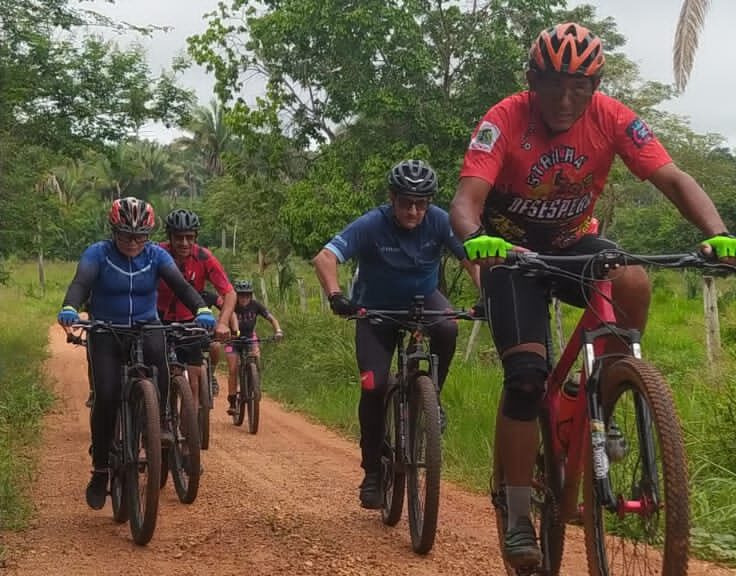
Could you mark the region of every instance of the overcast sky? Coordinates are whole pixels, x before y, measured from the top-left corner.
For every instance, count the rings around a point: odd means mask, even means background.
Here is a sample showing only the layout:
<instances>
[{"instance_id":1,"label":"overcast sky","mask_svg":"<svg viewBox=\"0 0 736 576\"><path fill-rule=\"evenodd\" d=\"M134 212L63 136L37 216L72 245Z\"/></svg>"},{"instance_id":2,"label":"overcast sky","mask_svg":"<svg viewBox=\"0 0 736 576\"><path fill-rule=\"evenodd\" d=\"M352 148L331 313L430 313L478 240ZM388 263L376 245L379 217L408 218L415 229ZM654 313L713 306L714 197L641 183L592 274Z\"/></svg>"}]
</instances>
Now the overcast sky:
<instances>
[{"instance_id":1,"label":"overcast sky","mask_svg":"<svg viewBox=\"0 0 736 576\"><path fill-rule=\"evenodd\" d=\"M689 117L693 128L699 132L719 132L728 138L732 147L736 147L736 109L730 99L736 92L736 77L733 73L732 53L733 25L736 20L736 3L732 0L716 0L712 4L689 84L684 94L666 105L666 109ZM673 83L672 62L672 42L682 0L596 0L589 3L598 7L599 16L613 16L627 41L623 51L640 66L643 77L668 83ZM170 66L172 58L186 49L185 40L187 36L204 31L205 25L202 15L216 7L218 0L119 0L113 5L96 0L96 9L117 19L139 24L150 24L173 27L169 33L157 33L150 39L143 39L152 69L157 72L162 68ZM194 67L184 74L182 81L184 85L195 90L201 103L208 103L212 94L212 80L202 69ZM141 136L167 141L173 136L162 127L152 126L145 129ZM569 0L570 5L581 4L579 0ZM254 85L253 93L262 88Z\"/></svg>"}]
</instances>

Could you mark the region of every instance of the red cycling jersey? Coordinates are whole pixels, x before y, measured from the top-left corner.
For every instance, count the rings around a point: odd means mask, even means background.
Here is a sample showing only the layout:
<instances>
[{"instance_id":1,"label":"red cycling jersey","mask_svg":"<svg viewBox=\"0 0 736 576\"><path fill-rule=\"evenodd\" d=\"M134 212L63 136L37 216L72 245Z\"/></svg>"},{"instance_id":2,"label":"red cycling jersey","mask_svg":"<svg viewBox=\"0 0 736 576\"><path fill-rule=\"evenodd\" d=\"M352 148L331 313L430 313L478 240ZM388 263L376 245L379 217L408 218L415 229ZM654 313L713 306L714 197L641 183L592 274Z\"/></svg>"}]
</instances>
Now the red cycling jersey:
<instances>
[{"instance_id":1,"label":"red cycling jersey","mask_svg":"<svg viewBox=\"0 0 736 576\"><path fill-rule=\"evenodd\" d=\"M500 236L513 243L539 251L548 251L568 246L588 232L595 204L603 189L615 156L620 156L631 172L641 179L646 179L656 170L672 161L668 153L655 137L649 127L630 109L618 101L599 92L595 92L587 109L568 131L556 134L549 133L542 122L535 104L536 94L527 91L510 96L491 108L475 129L459 177L479 177L492 185L484 207L483 220L487 233Z\"/></svg>"},{"instance_id":2,"label":"red cycling jersey","mask_svg":"<svg viewBox=\"0 0 736 576\"><path fill-rule=\"evenodd\" d=\"M200 293L204 290L206 282L210 282L221 296L234 290L222 266L215 256L207 249L194 243L190 256L183 262L176 262L185 279ZM189 309L178 299L165 282L161 281L158 288L158 298L157 307L162 320L169 321L189 321L194 317ZM171 254L170 243L164 242L159 245Z\"/></svg>"}]
</instances>

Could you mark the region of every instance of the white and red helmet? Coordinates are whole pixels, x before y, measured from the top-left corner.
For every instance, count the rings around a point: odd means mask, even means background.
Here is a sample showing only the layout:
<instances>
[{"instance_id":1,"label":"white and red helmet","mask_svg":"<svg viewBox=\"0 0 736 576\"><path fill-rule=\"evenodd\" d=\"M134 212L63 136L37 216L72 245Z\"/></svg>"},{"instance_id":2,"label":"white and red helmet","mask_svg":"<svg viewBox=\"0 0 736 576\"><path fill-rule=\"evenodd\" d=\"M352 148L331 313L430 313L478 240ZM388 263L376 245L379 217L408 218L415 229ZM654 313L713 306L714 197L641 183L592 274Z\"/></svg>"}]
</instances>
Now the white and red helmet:
<instances>
[{"instance_id":1,"label":"white and red helmet","mask_svg":"<svg viewBox=\"0 0 736 576\"><path fill-rule=\"evenodd\" d=\"M155 216L153 208L149 203L134 197L126 197L114 200L109 212L108 221L113 231L134 234L150 234L155 226Z\"/></svg>"}]
</instances>

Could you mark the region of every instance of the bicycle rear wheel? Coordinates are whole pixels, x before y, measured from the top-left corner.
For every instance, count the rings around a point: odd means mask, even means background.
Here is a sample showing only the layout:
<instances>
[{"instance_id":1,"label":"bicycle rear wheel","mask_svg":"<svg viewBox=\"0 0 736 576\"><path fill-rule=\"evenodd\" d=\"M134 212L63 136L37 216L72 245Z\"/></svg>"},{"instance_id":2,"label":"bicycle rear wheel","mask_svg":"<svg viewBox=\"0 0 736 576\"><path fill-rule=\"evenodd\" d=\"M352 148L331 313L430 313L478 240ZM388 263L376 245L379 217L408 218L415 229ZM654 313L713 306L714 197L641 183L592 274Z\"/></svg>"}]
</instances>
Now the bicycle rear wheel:
<instances>
[{"instance_id":1,"label":"bicycle rear wheel","mask_svg":"<svg viewBox=\"0 0 736 576\"><path fill-rule=\"evenodd\" d=\"M236 397L236 408L235 412L232 416L233 422L236 426L241 426L245 420L246 400L248 393L248 381L246 365L243 359L241 357L238 369L238 389Z\"/></svg>"},{"instance_id":2,"label":"bicycle rear wheel","mask_svg":"<svg viewBox=\"0 0 736 576\"><path fill-rule=\"evenodd\" d=\"M191 504L196 498L198 491L200 475L200 449L198 428L194 403L189 383L183 376L174 376L171 381L169 398L174 438L174 446L168 450L171 473L176 492L181 503Z\"/></svg>"},{"instance_id":3,"label":"bicycle rear wheel","mask_svg":"<svg viewBox=\"0 0 736 576\"><path fill-rule=\"evenodd\" d=\"M153 536L157 520L160 485L161 461L160 420L157 393L152 382L146 379L137 379L133 384L129 401L131 416L131 450L133 460L127 470L125 482L130 513L130 529L135 544L146 545Z\"/></svg>"},{"instance_id":4,"label":"bicycle rear wheel","mask_svg":"<svg viewBox=\"0 0 736 576\"><path fill-rule=\"evenodd\" d=\"M433 382L428 376L420 375L414 380L410 394L409 409L409 447L411 461L408 466L407 475L409 524L413 550L420 554L427 554L431 549L435 539L438 516L441 466L441 439L437 393Z\"/></svg>"},{"instance_id":5,"label":"bicycle rear wheel","mask_svg":"<svg viewBox=\"0 0 736 576\"><path fill-rule=\"evenodd\" d=\"M120 406L116 412L116 416L113 440L113 444L110 453L110 489L114 522L123 523L128 521L129 517L129 511L125 485L125 469L123 463L122 410Z\"/></svg>"},{"instance_id":6,"label":"bicycle rear wheel","mask_svg":"<svg viewBox=\"0 0 736 576\"><path fill-rule=\"evenodd\" d=\"M212 405L212 400L210 396L210 392L209 371L206 365L202 371L203 376L200 380L199 389L199 405L197 408L198 424L200 443L200 448L206 451L209 447L210 423L210 412Z\"/></svg>"},{"instance_id":7,"label":"bicycle rear wheel","mask_svg":"<svg viewBox=\"0 0 736 576\"><path fill-rule=\"evenodd\" d=\"M248 395L246 396L247 404L248 427L250 434L257 434L259 428L260 412L261 389L260 382L260 374L255 363L247 363Z\"/></svg>"},{"instance_id":8,"label":"bicycle rear wheel","mask_svg":"<svg viewBox=\"0 0 736 576\"><path fill-rule=\"evenodd\" d=\"M382 522L390 527L396 525L401 517L404 501L406 481L402 460L403 456L401 449L399 424L400 416L399 393L395 378L391 376L389 380L385 402L385 415L384 440L382 458L382 473L383 493Z\"/></svg>"},{"instance_id":9,"label":"bicycle rear wheel","mask_svg":"<svg viewBox=\"0 0 736 576\"><path fill-rule=\"evenodd\" d=\"M670 389L660 374L649 364L634 358L625 358L609 366L602 375L601 392L607 436L607 451L610 461L609 479L618 510L609 510L603 506L593 480L593 462L592 449L588 453L584 483L584 517L586 549L590 574L594 576L659 575L674 576L687 574L689 539L689 516L687 466L682 433Z\"/></svg>"},{"instance_id":10,"label":"bicycle rear wheel","mask_svg":"<svg viewBox=\"0 0 736 576\"><path fill-rule=\"evenodd\" d=\"M504 559L504 564L507 576L515 576L519 574L540 573L550 576L559 576L564 546L565 526L560 517L559 506L561 492L562 474L561 468L549 455L553 454L552 433L547 412L543 410L539 417L540 444L533 472L531 505L532 517L542 553L542 565L534 570L517 570ZM494 443L493 472L491 478L491 500L494 507L499 546L503 557L503 544L508 522L504 477L499 448L500 445L497 434ZM501 413L502 399L497 410L496 430L498 430L498 417Z\"/></svg>"}]
</instances>

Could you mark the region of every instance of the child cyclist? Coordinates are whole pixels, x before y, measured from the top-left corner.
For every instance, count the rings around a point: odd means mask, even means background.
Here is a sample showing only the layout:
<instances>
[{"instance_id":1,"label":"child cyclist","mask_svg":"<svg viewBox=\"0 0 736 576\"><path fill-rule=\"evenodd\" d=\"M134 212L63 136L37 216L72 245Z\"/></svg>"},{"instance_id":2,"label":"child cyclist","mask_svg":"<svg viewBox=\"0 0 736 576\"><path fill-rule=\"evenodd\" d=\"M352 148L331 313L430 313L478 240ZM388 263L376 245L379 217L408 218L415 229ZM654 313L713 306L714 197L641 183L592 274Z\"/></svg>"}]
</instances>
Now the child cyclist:
<instances>
[{"instance_id":1,"label":"child cyclist","mask_svg":"<svg viewBox=\"0 0 736 576\"><path fill-rule=\"evenodd\" d=\"M273 328L276 340L283 338L283 332L278 321L268 310L264 305L253 298L253 287L251 282L247 280L238 280L233 283L237 298L235 308L231 318L230 327L232 332L246 338L256 338L255 326L259 315L269 321ZM239 358L238 351L231 345L226 345L225 350L229 369L228 384L228 414L234 414L237 385ZM252 348L253 353L258 356L260 352L257 341Z\"/></svg>"}]
</instances>

